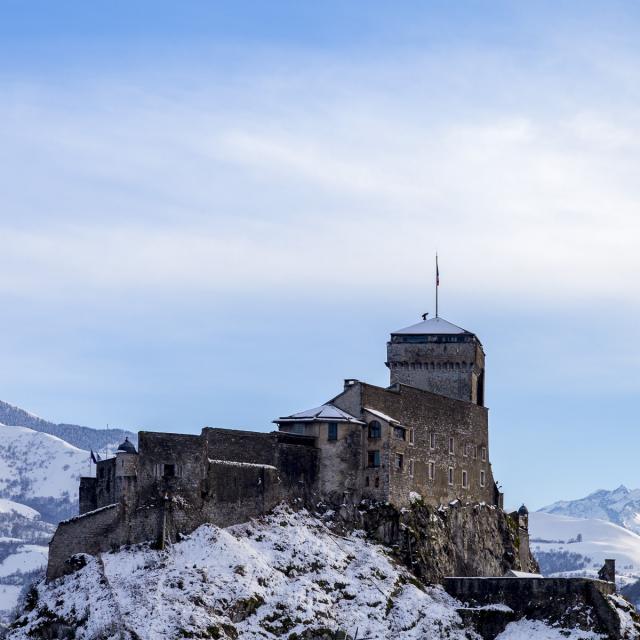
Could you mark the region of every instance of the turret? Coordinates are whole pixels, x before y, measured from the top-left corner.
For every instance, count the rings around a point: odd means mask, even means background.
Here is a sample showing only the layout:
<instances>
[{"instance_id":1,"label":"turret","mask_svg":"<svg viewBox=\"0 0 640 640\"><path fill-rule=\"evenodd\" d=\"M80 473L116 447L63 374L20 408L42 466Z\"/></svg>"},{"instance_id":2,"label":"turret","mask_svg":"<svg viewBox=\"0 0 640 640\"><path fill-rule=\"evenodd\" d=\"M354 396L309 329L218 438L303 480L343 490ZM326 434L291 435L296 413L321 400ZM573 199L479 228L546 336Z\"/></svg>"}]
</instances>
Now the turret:
<instances>
[{"instance_id":1,"label":"turret","mask_svg":"<svg viewBox=\"0 0 640 640\"><path fill-rule=\"evenodd\" d=\"M427 319L425 314L421 322L393 332L387 345L387 365L390 370L390 384L399 383L484 406L485 356L481 343L476 335L439 317Z\"/></svg>"},{"instance_id":2,"label":"turret","mask_svg":"<svg viewBox=\"0 0 640 640\"><path fill-rule=\"evenodd\" d=\"M126 437L123 443L121 443L116 451L115 472L115 479L116 499L127 505L133 504L137 484L138 454L134 445Z\"/></svg>"}]
</instances>

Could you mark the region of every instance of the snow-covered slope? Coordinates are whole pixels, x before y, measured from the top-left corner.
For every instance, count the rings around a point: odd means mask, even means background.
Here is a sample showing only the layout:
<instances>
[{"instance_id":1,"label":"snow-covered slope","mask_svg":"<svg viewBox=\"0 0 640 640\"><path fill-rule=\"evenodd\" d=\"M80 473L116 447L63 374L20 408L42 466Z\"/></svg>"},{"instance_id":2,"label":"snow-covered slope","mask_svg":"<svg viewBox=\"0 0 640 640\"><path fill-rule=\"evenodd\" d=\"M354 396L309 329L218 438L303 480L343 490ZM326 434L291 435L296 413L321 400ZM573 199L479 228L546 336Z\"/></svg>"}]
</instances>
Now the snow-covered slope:
<instances>
[{"instance_id":1,"label":"snow-covered slope","mask_svg":"<svg viewBox=\"0 0 640 640\"><path fill-rule=\"evenodd\" d=\"M581 499L570 501L559 501L543 508L539 511L553 514L581 518L607 520L640 534L640 489L630 490L622 485L613 491L599 490Z\"/></svg>"},{"instance_id":2,"label":"snow-covered slope","mask_svg":"<svg viewBox=\"0 0 640 640\"><path fill-rule=\"evenodd\" d=\"M32 506L50 521L55 522L61 518L77 513L77 500L80 474L88 474L89 453L73 446L57 437L22 427L0 425L0 497L9 499Z\"/></svg>"},{"instance_id":3,"label":"snow-covered slope","mask_svg":"<svg viewBox=\"0 0 640 640\"><path fill-rule=\"evenodd\" d=\"M534 512L529 515L529 526L532 549L541 566L542 572L546 575L585 575L596 578L598 569L603 565L606 558L615 558L618 577L620 585L625 585L640 578L640 535L605 520L578 518L540 512Z\"/></svg>"},{"instance_id":4,"label":"snow-covered slope","mask_svg":"<svg viewBox=\"0 0 640 640\"><path fill-rule=\"evenodd\" d=\"M439 588L422 586L407 570L397 565L382 547L369 542L357 532L348 538L333 534L323 522L305 512L293 513L281 507L273 515L225 529L206 524L162 553L142 545L104 554L99 558L84 556L87 564L75 573L48 584L39 583L37 599L29 611L19 617L8 636L9 640L44 638L53 625L60 635L67 626L78 640L100 637L147 640L182 638L207 638L254 640L273 640L277 638L336 638L341 637L376 638L480 640L473 631L464 628L456 609L462 605ZM552 628L542 623L522 621L510 625L499 640L522 640L537 637L549 640L601 638L593 633Z\"/></svg>"},{"instance_id":5,"label":"snow-covered slope","mask_svg":"<svg viewBox=\"0 0 640 640\"><path fill-rule=\"evenodd\" d=\"M38 577L46 564L48 549L47 545L55 527L51 524L42 521L38 512L28 506L5 499L0 499L0 624L8 619L11 611L17 604L19 595L26 586Z\"/></svg>"}]
</instances>

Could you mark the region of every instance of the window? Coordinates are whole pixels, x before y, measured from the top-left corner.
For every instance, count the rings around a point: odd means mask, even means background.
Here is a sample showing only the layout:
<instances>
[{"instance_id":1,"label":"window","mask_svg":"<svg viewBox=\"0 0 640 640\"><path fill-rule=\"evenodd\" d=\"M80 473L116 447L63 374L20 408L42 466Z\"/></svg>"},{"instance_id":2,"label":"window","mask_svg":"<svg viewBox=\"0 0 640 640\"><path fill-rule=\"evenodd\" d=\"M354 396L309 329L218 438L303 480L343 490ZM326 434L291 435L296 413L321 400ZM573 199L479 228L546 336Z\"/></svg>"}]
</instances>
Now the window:
<instances>
[{"instance_id":1,"label":"window","mask_svg":"<svg viewBox=\"0 0 640 640\"><path fill-rule=\"evenodd\" d=\"M369 423L368 430L368 435L369 439L376 439L381 437L381 425L379 421L375 420Z\"/></svg>"},{"instance_id":2,"label":"window","mask_svg":"<svg viewBox=\"0 0 640 640\"><path fill-rule=\"evenodd\" d=\"M486 471L482 470L480 472L480 486L483 487L485 486L485 472Z\"/></svg>"},{"instance_id":3,"label":"window","mask_svg":"<svg viewBox=\"0 0 640 640\"><path fill-rule=\"evenodd\" d=\"M453 437L449 437L449 454L454 454L454 439Z\"/></svg>"},{"instance_id":4,"label":"window","mask_svg":"<svg viewBox=\"0 0 640 640\"><path fill-rule=\"evenodd\" d=\"M470 446L469 444L465 444L463 450L463 456L468 458Z\"/></svg>"},{"instance_id":5,"label":"window","mask_svg":"<svg viewBox=\"0 0 640 640\"><path fill-rule=\"evenodd\" d=\"M366 476L365 479L365 486L368 487L369 487L370 483L370 479L369 476Z\"/></svg>"},{"instance_id":6,"label":"window","mask_svg":"<svg viewBox=\"0 0 640 640\"><path fill-rule=\"evenodd\" d=\"M338 424L336 423L328 423L328 438L326 438L330 441L334 441L338 439Z\"/></svg>"},{"instance_id":7,"label":"window","mask_svg":"<svg viewBox=\"0 0 640 640\"><path fill-rule=\"evenodd\" d=\"M449 467L448 470L448 484L452 486L454 483L454 471L453 467Z\"/></svg>"},{"instance_id":8,"label":"window","mask_svg":"<svg viewBox=\"0 0 640 640\"><path fill-rule=\"evenodd\" d=\"M482 447L481 452L481 458L483 462L486 462L487 458L487 451L486 447Z\"/></svg>"},{"instance_id":9,"label":"window","mask_svg":"<svg viewBox=\"0 0 640 640\"><path fill-rule=\"evenodd\" d=\"M368 451L368 467L375 468L380 466L380 452L376 450L377 451Z\"/></svg>"},{"instance_id":10,"label":"window","mask_svg":"<svg viewBox=\"0 0 640 640\"><path fill-rule=\"evenodd\" d=\"M409 474L412 478L414 474L414 462L413 460L409 460L409 468L408 466Z\"/></svg>"},{"instance_id":11,"label":"window","mask_svg":"<svg viewBox=\"0 0 640 640\"><path fill-rule=\"evenodd\" d=\"M406 431L403 427L395 426L394 429L394 437L397 439L401 440L405 440L406 438Z\"/></svg>"},{"instance_id":12,"label":"window","mask_svg":"<svg viewBox=\"0 0 640 640\"><path fill-rule=\"evenodd\" d=\"M305 435L306 429L306 425L303 423L292 423L290 432L294 434L301 435Z\"/></svg>"},{"instance_id":13,"label":"window","mask_svg":"<svg viewBox=\"0 0 640 640\"><path fill-rule=\"evenodd\" d=\"M176 475L176 468L174 464L164 464L163 467L163 477L167 478L168 477L175 477Z\"/></svg>"},{"instance_id":14,"label":"window","mask_svg":"<svg viewBox=\"0 0 640 640\"><path fill-rule=\"evenodd\" d=\"M403 454L396 453L395 456L395 468L398 470L402 470L404 466L404 458Z\"/></svg>"},{"instance_id":15,"label":"window","mask_svg":"<svg viewBox=\"0 0 640 640\"><path fill-rule=\"evenodd\" d=\"M478 455L478 449L477 445L473 447L473 458L476 459L477 459Z\"/></svg>"},{"instance_id":16,"label":"window","mask_svg":"<svg viewBox=\"0 0 640 640\"><path fill-rule=\"evenodd\" d=\"M429 437L430 447L431 449L435 449L436 447L436 437L434 432L431 432Z\"/></svg>"},{"instance_id":17,"label":"window","mask_svg":"<svg viewBox=\"0 0 640 640\"><path fill-rule=\"evenodd\" d=\"M468 474L466 470L463 470L462 473L462 484L463 488L468 488Z\"/></svg>"},{"instance_id":18,"label":"window","mask_svg":"<svg viewBox=\"0 0 640 640\"><path fill-rule=\"evenodd\" d=\"M428 464L428 479L430 480L434 480L435 472L435 463L431 461Z\"/></svg>"},{"instance_id":19,"label":"window","mask_svg":"<svg viewBox=\"0 0 640 640\"><path fill-rule=\"evenodd\" d=\"M414 444L415 442L415 433L413 428L412 427L409 431L409 442L410 444Z\"/></svg>"},{"instance_id":20,"label":"window","mask_svg":"<svg viewBox=\"0 0 640 640\"><path fill-rule=\"evenodd\" d=\"M379 488L379 477L376 477L374 481L374 486L375 488Z\"/></svg>"}]
</instances>

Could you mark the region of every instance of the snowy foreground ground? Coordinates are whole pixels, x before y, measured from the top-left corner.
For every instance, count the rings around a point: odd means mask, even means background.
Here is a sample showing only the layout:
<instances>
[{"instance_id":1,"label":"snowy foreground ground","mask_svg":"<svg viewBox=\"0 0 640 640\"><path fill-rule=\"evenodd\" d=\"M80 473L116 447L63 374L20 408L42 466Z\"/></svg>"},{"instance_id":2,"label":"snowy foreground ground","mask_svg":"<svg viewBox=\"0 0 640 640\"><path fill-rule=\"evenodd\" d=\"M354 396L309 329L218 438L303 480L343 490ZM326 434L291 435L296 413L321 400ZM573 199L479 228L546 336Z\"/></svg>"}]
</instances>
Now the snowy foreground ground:
<instances>
[{"instance_id":1,"label":"snowy foreground ground","mask_svg":"<svg viewBox=\"0 0 640 640\"><path fill-rule=\"evenodd\" d=\"M113 637L148 640L191 637L238 638L245 640L280 638L305 638L311 629L340 630L363 639L400 638L404 640L446 638L451 640L478 638L471 630L464 629L456 610L461 605L438 587L424 587L387 556L383 547L369 543L356 533L347 539L333 534L326 524L304 512L293 513L283 508L269 517L225 529L206 524L162 553L141 545L89 559L83 569L49 585L40 584L34 610L20 618L8 637L14 640L45 636L47 625L62 623L74 627L77 640ZM542 623L524 620L510 625L498 638L502 640L540 639L545 640L570 640L603 638L593 633L555 629Z\"/></svg>"}]
</instances>

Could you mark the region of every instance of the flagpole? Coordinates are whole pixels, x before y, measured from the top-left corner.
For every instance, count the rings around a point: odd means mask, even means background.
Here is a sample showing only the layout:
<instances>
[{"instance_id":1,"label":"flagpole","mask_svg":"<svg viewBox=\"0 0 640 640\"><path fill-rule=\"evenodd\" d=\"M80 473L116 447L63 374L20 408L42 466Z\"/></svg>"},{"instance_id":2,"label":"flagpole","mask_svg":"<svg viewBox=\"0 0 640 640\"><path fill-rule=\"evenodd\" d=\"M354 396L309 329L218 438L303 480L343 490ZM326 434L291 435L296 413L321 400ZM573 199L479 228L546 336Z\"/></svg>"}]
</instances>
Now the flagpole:
<instances>
[{"instance_id":1,"label":"flagpole","mask_svg":"<svg viewBox=\"0 0 640 640\"><path fill-rule=\"evenodd\" d=\"M435 315L437 319L439 317L438 302L439 277L438 259L438 255L436 252L436 292L435 290L436 298L436 311Z\"/></svg>"}]
</instances>

